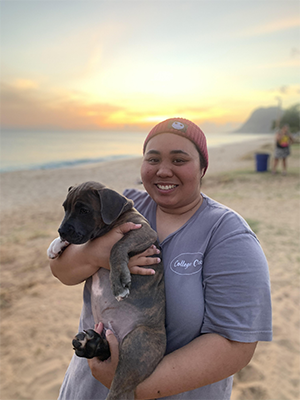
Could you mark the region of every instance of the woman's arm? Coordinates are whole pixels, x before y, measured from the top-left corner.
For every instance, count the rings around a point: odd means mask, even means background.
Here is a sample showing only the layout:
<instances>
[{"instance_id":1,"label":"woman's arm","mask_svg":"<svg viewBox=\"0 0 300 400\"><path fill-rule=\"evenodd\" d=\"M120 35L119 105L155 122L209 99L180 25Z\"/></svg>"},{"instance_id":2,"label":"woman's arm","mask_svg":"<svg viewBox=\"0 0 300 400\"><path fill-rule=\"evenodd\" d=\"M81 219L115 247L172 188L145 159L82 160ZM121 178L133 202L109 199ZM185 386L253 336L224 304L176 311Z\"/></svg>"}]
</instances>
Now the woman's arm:
<instances>
[{"instance_id":1,"label":"woman's arm","mask_svg":"<svg viewBox=\"0 0 300 400\"><path fill-rule=\"evenodd\" d=\"M169 396L188 391L217 382L230 376L242 369L249 363L254 353L257 343L244 343L231 341L217 334L212 333L203 335L195 339L187 345L165 356L152 375L138 386L136 390L136 399L149 399Z\"/></svg>"},{"instance_id":2,"label":"woman's arm","mask_svg":"<svg viewBox=\"0 0 300 400\"><path fill-rule=\"evenodd\" d=\"M257 343L244 343L231 341L217 334L212 333L203 335L195 339L187 345L165 356L152 374L136 388L135 399L144 400L169 396L192 390L219 381L228 377L239 371L248 364L252 357ZM103 384L109 388L118 362L118 341L110 331L108 338L111 351L111 358L106 361L102 362L95 358L88 361L93 376Z\"/></svg>"},{"instance_id":3,"label":"woman's arm","mask_svg":"<svg viewBox=\"0 0 300 400\"><path fill-rule=\"evenodd\" d=\"M292 134L290 132L289 134L290 144L292 144L296 141L295 140Z\"/></svg>"},{"instance_id":4,"label":"woman's arm","mask_svg":"<svg viewBox=\"0 0 300 400\"><path fill-rule=\"evenodd\" d=\"M142 225L129 222L115 228L102 237L93 240L81 245L69 245L59 257L50 261L50 267L53 275L59 279L64 285L77 285L91 276L101 267L109 269L109 259L111 250L114 244L122 238L128 231L135 229L139 229ZM148 258L150 255L159 254L159 250L154 246L144 252L131 258L128 265L131 273L145 275L153 274L155 270L142 268L142 266L155 264L160 262L160 258Z\"/></svg>"},{"instance_id":5,"label":"woman's arm","mask_svg":"<svg viewBox=\"0 0 300 400\"><path fill-rule=\"evenodd\" d=\"M276 143L279 142L283 135L284 134L280 131L278 131L275 136L275 139Z\"/></svg>"}]
</instances>

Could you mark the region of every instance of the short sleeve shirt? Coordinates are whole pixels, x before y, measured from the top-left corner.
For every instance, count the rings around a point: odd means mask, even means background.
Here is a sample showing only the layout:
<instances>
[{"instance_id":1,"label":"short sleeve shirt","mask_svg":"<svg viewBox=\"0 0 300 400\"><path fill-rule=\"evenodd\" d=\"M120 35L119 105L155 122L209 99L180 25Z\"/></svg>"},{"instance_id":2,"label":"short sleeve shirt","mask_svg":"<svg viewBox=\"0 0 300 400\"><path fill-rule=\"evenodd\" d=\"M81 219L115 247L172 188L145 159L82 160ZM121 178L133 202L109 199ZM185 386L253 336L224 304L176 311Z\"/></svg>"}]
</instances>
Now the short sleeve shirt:
<instances>
[{"instance_id":1,"label":"short sleeve shirt","mask_svg":"<svg viewBox=\"0 0 300 400\"><path fill-rule=\"evenodd\" d=\"M266 259L257 238L243 218L233 211L203 194L203 203L193 216L178 230L170 235L160 244L164 266L166 298L166 314L167 354L182 347L200 335L208 333L216 333L230 340L244 342L268 341L272 339L272 329L269 273ZM108 391L97 381L93 377L89 378L92 389L81 379L81 383L87 391L83 397L68 397L62 393L73 392L72 386L76 384L76 372L90 376L89 368L84 368L85 360L73 357L61 390L60 400L105 399ZM168 399L215 400L229 400L232 387L232 376L219 382L174 396L167 397ZM156 231L156 205L146 192L130 189L123 194L134 201L135 208L145 216ZM80 326L86 328L92 325L89 294L86 286L84 293L84 302Z\"/></svg>"}]
</instances>

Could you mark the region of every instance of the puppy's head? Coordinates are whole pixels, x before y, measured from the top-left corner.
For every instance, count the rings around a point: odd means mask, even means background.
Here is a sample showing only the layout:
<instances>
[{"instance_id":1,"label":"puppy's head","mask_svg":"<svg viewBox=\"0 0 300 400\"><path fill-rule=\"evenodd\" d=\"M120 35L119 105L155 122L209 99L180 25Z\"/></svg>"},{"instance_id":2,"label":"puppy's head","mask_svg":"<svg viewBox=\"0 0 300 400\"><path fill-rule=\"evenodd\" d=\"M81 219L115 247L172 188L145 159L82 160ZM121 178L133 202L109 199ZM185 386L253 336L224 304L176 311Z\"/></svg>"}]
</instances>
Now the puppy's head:
<instances>
[{"instance_id":1,"label":"puppy's head","mask_svg":"<svg viewBox=\"0 0 300 400\"><path fill-rule=\"evenodd\" d=\"M70 188L66 199L63 204L65 215L60 227L58 231L62 239L74 244L82 244L94 238L105 234L115 225L119 217L126 211L133 207L132 201L99 183L90 181Z\"/></svg>"}]
</instances>

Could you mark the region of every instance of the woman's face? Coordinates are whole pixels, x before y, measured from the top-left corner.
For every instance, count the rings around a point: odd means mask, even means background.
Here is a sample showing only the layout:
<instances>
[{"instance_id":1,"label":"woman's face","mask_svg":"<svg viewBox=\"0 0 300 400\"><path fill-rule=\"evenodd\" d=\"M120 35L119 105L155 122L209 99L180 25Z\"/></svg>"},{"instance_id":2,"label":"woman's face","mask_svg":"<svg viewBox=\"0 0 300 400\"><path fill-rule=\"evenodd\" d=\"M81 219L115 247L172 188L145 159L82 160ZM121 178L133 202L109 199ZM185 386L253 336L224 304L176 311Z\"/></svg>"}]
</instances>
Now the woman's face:
<instances>
[{"instance_id":1,"label":"woman's face","mask_svg":"<svg viewBox=\"0 0 300 400\"><path fill-rule=\"evenodd\" d=\"M288 132L288 126L286 125L285 124L282 128L282 132L285 134L289 133Z\"/></svg>"},{"instance_id":2,"label":"woman's face","mask_svg":"<svg viewBox=\"0 0 300 400\"><path fill-rule=\"evenodd\" d=\"M200 183L203 171L200 166L200 159L199 154L194 144L187 138L171 133L162 133L150 139L147 144L141 169L141 176L145 188L154 201L162 208L175 211L187 210L197 204L201 200Z\"/></svg>"}]
</instances>

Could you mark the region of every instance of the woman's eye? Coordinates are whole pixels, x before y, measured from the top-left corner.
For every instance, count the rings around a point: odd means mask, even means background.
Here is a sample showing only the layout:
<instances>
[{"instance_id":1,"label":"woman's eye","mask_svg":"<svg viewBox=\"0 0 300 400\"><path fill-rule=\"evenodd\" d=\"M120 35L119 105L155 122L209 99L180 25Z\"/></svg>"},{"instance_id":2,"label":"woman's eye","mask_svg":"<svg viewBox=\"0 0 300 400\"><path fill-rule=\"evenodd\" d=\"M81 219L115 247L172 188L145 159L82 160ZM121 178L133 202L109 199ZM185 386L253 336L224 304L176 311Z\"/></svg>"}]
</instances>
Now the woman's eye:
<instances>
[{"instance_id":1,"label":"woman's eye","mask_svg":"<svg viewBox=\"0 0 300 400\"><path fill-rule=\"evenodd\" d=\"M180 159L176 159L172 161L176 164L181 164L186 162L186 160Z\"/></svg>"},{"instance_id":2,"label":"woman's eye","mask_svg":"<svg viewBox=\"0 0 300 400\"><path fill-rule=\"evenodd\" d=\"M149 163L158 163L159 161L159 159L155 158L151 158L147 160Z\"/></svg>"}]
</instances>

